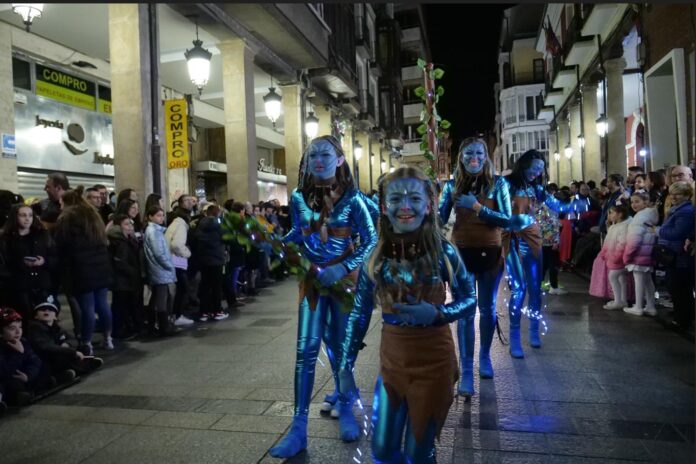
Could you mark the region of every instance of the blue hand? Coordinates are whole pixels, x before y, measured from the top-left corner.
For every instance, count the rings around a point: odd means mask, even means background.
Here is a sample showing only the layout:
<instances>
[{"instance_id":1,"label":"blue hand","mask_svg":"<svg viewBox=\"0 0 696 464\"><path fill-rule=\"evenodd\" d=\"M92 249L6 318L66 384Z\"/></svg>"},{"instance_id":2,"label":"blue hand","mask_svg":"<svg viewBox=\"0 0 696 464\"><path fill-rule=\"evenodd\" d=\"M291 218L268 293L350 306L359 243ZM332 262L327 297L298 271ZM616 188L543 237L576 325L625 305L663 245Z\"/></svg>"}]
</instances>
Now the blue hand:
<instances>
[{"instance_id":1,"label":"blue hand","mask_svg":"<svg viewBox=\"0 0 696 464\"><path fill-rule=\"evenodd\" d=\"M347 273L346 267L339 263L329 266L321 271L318 275L318 279L323 286L328 287L332 285L339 280L344 277Z\"/></svg>"},{"instance_id":2,"label":"blue hand","mask_svg":"<svg viewBox=\"0 0 696 464\"><path fill-rule=\"evenodd\" d=\"M435 306L425 301L415 302L415 298L408 296L407 298L412 304L397 304L393 305L393 308L398 311L399 316L403 322L413 325L432 325L438 315L438 311Z\"/></svg>"},{"instance_id":3,"label":"blue hand","mask_svg":"<svg viewBox=\"0 0 696 464\"><path fill-rule=\"evenodd\" d=\"M477 202L477 198L473 195L469 193L469 194L459 196L457 200L457 206L463 208L472 209L474 204Z\"/></svg>"}]
</instances>

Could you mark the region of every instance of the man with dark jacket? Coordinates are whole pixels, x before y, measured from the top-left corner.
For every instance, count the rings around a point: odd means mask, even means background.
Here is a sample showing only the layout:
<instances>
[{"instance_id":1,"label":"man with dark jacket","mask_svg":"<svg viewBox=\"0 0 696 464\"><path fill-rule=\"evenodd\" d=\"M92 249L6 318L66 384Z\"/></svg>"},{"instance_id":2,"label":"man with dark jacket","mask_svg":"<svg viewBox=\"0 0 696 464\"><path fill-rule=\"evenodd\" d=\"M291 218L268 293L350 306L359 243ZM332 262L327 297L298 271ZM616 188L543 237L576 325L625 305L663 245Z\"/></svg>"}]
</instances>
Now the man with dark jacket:
<instances>
[{"instance_id":1,"label":"man with dark jacket","mask_svg":"<svg viewBox=\"0 0 696 464\"><path fill-rule=\"evenodd\" d=\"M35 314L33 320L29 320L26 325L26 336L32 348L46 366L51 374L60 382L72 381L76 375L87 373L101 366L104 361L100 358L87 356L70 345L68 335L60 326L57 321L60 309L55 305L53 297L48 297L46 301L39 304L34 308Z\"/></svg>"},{"instance_id":2,"label":"man with dark jacket","mask_svg":"<svg viewBox=\"0 0 696 464\"><path fill-rule=\"evenodd\" d=\"M623 185L623 176L619 174L610 174L607 179L607 186L609 190L608 197L602 209L599 221L599 229L603 237L607 232L607 227L606 222L609 209L613 206L617 205L617 203L622 196L624 191Z\"/></svg>"},{"instance_id":3,"label":"man with dark jacket","mask_svg":"<svg viewBox=\"0 0 696 464\"><path fill-rule=\"evenodd\" d=\"M116 215L113 219L113 225L108 233L109 247L114 273L112 293L113 338L128 338L141 333L143 329L142 300L142 291L143 287L141 257L141 247L135 238L133 221L126 215Z\"/></svg>"},{"instance_id":4,"label":"man with dark jacket","mask_svg":"<svg viewBox=\"0 0 696 464\"><path fill-rule=\"evenodd\" d=\"M219 221L220 207L216 205L212 205L207 208L205 217L201 219L194 233L194 250L201 273L201 284L199 288L200 310L200 321L206 321L210 318L217 320L227 319L228 314L222 312L221 305L223 278L223 270L225 263L225 247L222 237L222 229Z\"/></svg>"}]
</instances>

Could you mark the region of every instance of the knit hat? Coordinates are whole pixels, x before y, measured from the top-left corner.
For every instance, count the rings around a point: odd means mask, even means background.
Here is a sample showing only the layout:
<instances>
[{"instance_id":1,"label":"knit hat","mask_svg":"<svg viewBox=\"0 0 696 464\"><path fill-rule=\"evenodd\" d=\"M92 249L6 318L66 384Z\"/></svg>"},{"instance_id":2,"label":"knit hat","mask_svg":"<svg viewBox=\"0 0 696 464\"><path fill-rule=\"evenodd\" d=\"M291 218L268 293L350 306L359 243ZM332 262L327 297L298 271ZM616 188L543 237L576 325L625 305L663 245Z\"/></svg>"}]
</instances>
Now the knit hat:
<instances>
[{"instance_id":1,"label":"knit hat","mask_svg":"<svg viewBox=\"0 0 696 464\"><path fill-rule=\"evenodd\" d=\"M21 315L13 309L8 307L2 307L0 310L0 329L6 327L10 324L14 322L21 321L22 319Z\"/></svg>"},{"instance_id":2,"label":"knit hat","mask_svg":"<svg viewBox=\"0 0 696 464\"><path fill-rule=\"evenodd\" d=\"M35 313L41 310L49 309L55 312L57 317L58 313L59 315L60 310L56 304L55 305L55 300L53 296L49 295L46 300L40 303L34 307L34 313Z\"/></svg>"}]
</instances>

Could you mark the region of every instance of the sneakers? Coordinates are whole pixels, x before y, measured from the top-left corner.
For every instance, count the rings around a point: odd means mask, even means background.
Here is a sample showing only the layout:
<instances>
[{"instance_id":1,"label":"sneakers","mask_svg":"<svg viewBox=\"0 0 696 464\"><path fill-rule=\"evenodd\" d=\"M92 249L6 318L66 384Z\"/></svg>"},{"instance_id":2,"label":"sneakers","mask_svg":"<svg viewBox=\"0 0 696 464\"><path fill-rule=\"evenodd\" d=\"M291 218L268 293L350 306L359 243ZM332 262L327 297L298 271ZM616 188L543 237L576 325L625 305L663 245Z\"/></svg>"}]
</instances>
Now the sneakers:
<instances>
[{"instance_id":1,"label":"sneakers","mask_svg":"<svg viewBox=\"0 0 696 464\"><path fill-rule=\"evenodd\" d=\"M103 342L102 347L107 350L114 350L114 346L112 337L106 337Z\"/></svg>"},{"instance_id":2,"label":"sneakers","mask_svg":"<svg viewBox=\"0 0 696 464\"><path fill-rule=\"evenodd\" d=\"M174 325L177 326L186 326L194 324L194 320L190 319L183 315L181 315L174 321Z\"/></svg>"},{"instance_id":3,"label":"sneakers","mask_svg":"<svg viewBox=\"0 0 696 464\"><path fill-rule=\"evenodd\" d=\"M87 342L80 347L80 351L86 356L94 356L94 352L93 347L91 342Z\"/></svg>"},{"instance_id":4,"label":"sneakers","mask_svg":"<svg viewBox=\"0 0 696 464\"><path fill-rule=\"evenodd\" d=\"M656 308L652 307L647 307L643 309L643 313L644 315L653 317L658 315Z\"/></svg>"},{"instance_id":5,"label":"sneakers","mask_svg":"<svg viewBox=\"0 0 696 464\"><path fill-rule=\"evenodd\" d=\"M229 314L222 312L217 312L219 313L215 313L212 317L214 320L218 321L226 319L229 317Z\"/></svg>"},{"instance_id":6,"label":"sneakers","mask_svg":"<svg viewBox=\"0 0 696 464\"><path fill-rule=\"evenodd\" d=\"M568 291L564 289L559 287L560 288L551 288L548 292L549 294L554 295L564 295L568 294Z\"/></svg>"},{"instance_id":7,"label":"sneakers","mask_svg":"<svg viewBox=\"0 0 696 464\"><path fill-rule=\"evenodd\" d=\"M210 315L208 314L202 314L199 318L199 322L206 322L210 319Z\"/></svg>"},{"instance_id":8,"label":"sneakers","mask_svg":"<svg viewBox=\"0 0 696 464\"><path fill-rule=\"evenodd\" d=\"M67 369L67 370L61 372L57 375L56 376L56 380L60 383L67 383L73 381L76 377L77 375L75 370L71 369Z\"/></svg>"},{"instance_id":9,"label":"sneakers","mask_svg":"<svg viewBox=\"0 0 696 464\"><path fill-rule=\"evenodd\" d=\"M624 307L623 310L626 313L631 314L637 316L642 316L643 314L643 310L644 309L633 306L629 307Z\"/></svg>"},{"instance_id":10,"label":"sneakers","mask_svg":"<svg viewBox=\"0 0 696 464\"><path fill-rule=\"evenodd\" d=\"M550 282L548 281L544 281L543 283L542 281L541 288L542 290L547 291L550 289Z\"/></svg>"},{"instance_id":11,"label":"sneakers","mask_svg":"<svg viewBox=\"0 0 696 464\"><path fill-rule=\"evenodd\" d=\"M611 310L617 310L622 308L626 306L628 304L625 302L618 302L614 300L612 300L603 306L604 309Z\"/></svg>"}]
</instances>

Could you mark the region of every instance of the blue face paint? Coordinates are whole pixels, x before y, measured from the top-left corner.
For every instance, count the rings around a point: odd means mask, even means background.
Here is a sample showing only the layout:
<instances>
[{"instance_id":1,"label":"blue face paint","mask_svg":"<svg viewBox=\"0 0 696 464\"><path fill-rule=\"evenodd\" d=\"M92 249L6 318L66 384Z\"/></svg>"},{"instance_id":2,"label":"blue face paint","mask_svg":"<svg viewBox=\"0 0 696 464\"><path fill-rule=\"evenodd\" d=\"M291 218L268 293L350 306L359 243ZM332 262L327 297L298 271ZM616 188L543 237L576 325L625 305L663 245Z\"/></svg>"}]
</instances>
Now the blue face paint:
<instances>
[{"instance_id":1,"label":"blue face paint","mask_svg":"<svg viewBox=\"0 0 696 464\"><path fill-rule=\"evenodd\" d=\"M343 157L339 157L334 146L326 140L320 140L311 144L306 156L307 168L310 173L314 176L321 179L329 179L335 176L337 167L341 165L344 159Z\"/></svg>"},{"instance_id":2,"label":"blue face paint","mask_svg":"<svg viewBox=\"0 0 696 464\"><path fill-rule=\"evenodd\" d=\"M467 173L475 175L481 172L486 161L487 156L486 153L486 148L479 142L474 142L464 147L460 156L461 161Z\"/></svg>"},{"instance_id":3,"label":"blue face paint","mask_svg":"<svg viewBox=\"0 0 696 464\"><path fill-rule=\"evenodd\" d=\"M392 181L387 185L385 197L386 213L396 233L406 233L414 231L420 227L425 217L430 211L429 199L423 181L415 178L400 178Z\"/></svg>"},{"instance_id":4,"label":"blue face paint","mask_svg":"<svg viewBox=\"0 0 696 464\"><path fill-rule=\"evenodd\" d=\"M537 178L537 177L543 173L545 164L543 160L538 159L534 159L531 164L529 168L525 169L524 174L526 181L530 182Z\"/></svg>"}]
</instances>

